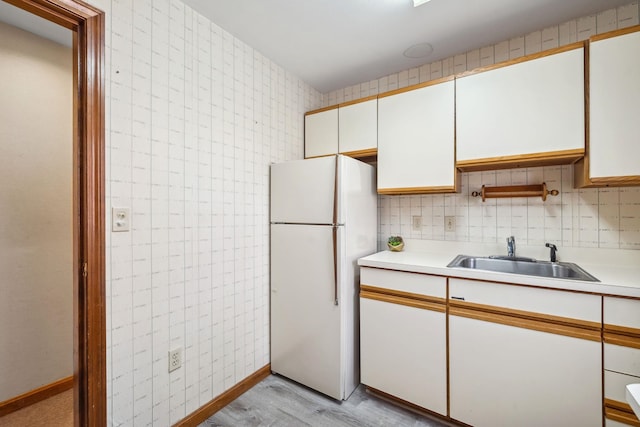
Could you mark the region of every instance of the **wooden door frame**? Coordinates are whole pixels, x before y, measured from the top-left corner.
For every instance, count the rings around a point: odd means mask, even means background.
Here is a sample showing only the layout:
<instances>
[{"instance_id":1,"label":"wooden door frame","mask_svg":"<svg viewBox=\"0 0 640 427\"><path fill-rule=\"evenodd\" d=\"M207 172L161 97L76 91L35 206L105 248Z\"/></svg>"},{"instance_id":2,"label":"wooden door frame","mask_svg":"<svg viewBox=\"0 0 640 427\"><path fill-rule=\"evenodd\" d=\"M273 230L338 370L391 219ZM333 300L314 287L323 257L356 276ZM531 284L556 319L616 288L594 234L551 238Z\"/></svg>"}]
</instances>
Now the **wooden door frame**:
<instances>
[{"instance_id":1,"label":"wooden door frame","mask_svg":"<svg viewBox=\"0 0 640 427\"><path fill-rule=\"evenodd\" d=\"M74 86L73 107L73 164L74 300L74 426L106 426L106 344L105 295L105 146L104 71L105 17L103 12L83 2L74 0L4 0L11 4L73 31L73 82Z\"/></svg>"}]
</instances>

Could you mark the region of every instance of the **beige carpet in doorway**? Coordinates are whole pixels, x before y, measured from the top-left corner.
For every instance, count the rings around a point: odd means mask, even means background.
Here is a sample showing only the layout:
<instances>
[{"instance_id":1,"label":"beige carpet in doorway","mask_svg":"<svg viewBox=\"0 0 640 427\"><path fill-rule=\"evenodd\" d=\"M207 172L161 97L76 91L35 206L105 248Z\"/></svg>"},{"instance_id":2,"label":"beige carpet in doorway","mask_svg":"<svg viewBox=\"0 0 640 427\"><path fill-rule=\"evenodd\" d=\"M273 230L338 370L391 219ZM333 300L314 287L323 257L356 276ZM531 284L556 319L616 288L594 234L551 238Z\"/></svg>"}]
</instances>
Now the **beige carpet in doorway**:
<instances>
[{"instance_id":1,"label":"beige carpet in doorway","mask_svg":"<svg viewBox=\"0 0 640 427\"><path fill-rule=\"evenodd\" d=\"M73 427L73 389L64 392L0 418L0 427Z\"/></svg>"}]
</instances>

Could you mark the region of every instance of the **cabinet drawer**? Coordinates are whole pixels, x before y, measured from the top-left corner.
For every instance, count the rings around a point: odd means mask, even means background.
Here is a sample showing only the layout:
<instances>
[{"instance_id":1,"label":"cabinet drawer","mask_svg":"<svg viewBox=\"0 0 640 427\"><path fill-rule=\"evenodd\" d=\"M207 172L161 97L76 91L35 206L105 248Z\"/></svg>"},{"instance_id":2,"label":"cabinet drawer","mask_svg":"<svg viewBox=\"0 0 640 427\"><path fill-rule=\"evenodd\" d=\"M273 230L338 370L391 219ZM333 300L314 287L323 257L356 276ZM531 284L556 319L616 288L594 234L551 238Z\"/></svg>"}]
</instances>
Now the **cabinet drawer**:
<instances>
[{"instance_id":1,"label":"cabinet drawer","mask_svg":"<svg viewBox=\"0 0 640 427\"><path fill-rule=\"evenodd\" d=\"M446 277L398 271L363 267L361 269L361 284L364 285L410 293L446 299Z\"/></svg>"},{"instance_id":2,"label":"cabinet drawer","mask_svg":"<svg viewBox=\"0 0 640 427\"><path fill-rule=\"evenodd\" d=\"M640 377L640 349L616 345L604 343L604 368L624 374ZM640 383L640 378L636 380Z\"/></svg>"},{"instance_id":3,"label":"cabinet drawer","mask_svg":"<svg viewBox=\"0 0 640 427\"><path fill-rule=\"evenodd\" d=\"M604 372L604 401L606 426L640 426L640 420L636 417L626 399L626 385L640 382L640 377L632 376L606 370Z\"/></svg>"},{"instance_id":4,"label":"cabinet drawer","mask_svg":"<svg viewBox=\"0 0 640 427\"><path fill-rule=\"evenodd\" d=\"M451 278L449 282L449 300L462 300L466 302L537 313L547 315L569 318L589 322L591 327L601 325L601 296L529 287Z\"/></svg>"},{"instance_id":5,"label":"cabinet drawer","mask_svg":"<svg viewBox=\"0 0 640 427\"><path fill-rule=\"evenodd\" d=\"M637 334L640 335L640 300L611 297L604 297L603 306L603 317L605 325L610 325L621 326L627 328L637 329Z\"/></svg>"},{"instance_id":6,"label":"cabinet drawer","mask_svg":"<svg viewBox=\"0 0 640 427\"><path fill-rule=\"evenodd\" d=\"M605 427L629 427L629 424L624 423L613 420L606 418L605 421Z\"/></svg>"},{"instance_id":7,"label":"cabinet drawer","mask_svg":"<svg viewBox=\"0 0 640 427\"><path fill-rule=\"evenodd\" d=\"M626 403L626 391L625 389L626 385L634 383L640 383L640 377L613 372L605 369L604 374L604 389L605 399L615 400L616 401Z\"/></svg>"}]
</instances>

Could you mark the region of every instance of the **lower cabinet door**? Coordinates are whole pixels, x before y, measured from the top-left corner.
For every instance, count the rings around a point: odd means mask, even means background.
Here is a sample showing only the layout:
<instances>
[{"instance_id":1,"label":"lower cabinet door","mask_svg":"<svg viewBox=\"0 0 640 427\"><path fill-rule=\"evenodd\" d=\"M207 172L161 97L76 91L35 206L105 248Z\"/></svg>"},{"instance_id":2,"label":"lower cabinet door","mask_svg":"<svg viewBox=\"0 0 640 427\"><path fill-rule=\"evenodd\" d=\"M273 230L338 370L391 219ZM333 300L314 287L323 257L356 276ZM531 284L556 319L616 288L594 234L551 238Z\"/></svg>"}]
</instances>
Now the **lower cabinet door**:
<instances>
[{"instance_id":1,"label":"lower cabinet door","mask_svg":"<svg viewBox=\"0 0 640 427\"><path fill-rule=\"evenodd\" d=\"M447 415L446 340L446 314L442 312L365 298L360 298L361 334L361 382L368 386L442 415Z\"/></svg>"},{"instance_id":2,"label":"lower cabinet door","mask_svg":"<svg viewBox=\"0 0 640 427\"><path fill-rule=\"evenodd\" d=\"M450 417L475 427L516 426L520 427L603 426L601 343L584 339L451 315L449 320Z\"/></svg>"}]
</instances>

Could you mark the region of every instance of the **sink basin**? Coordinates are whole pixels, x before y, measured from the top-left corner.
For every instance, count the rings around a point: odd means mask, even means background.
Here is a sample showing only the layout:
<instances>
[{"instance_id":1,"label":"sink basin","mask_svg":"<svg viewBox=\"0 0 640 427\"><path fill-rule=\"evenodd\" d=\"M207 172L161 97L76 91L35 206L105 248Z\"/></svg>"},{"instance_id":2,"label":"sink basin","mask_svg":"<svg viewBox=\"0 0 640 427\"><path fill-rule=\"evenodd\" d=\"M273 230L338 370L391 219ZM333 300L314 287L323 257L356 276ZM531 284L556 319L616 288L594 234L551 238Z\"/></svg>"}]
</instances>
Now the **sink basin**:
<instances>
[{"instance_id":1,"label":"sink basin","mask_svg":"<svg viewBox=\"0 0 640 427\"><path fill-rule=\"evenodd\" d=\"M569 279L598 282L599 280L585 271L577 265L572 263L539 261L529 258L489 257L479 257L463 255L458 255L455 259L448 264L447 267L458 267L499 272L553 278Z\"/></svg>"}]
</instances>

